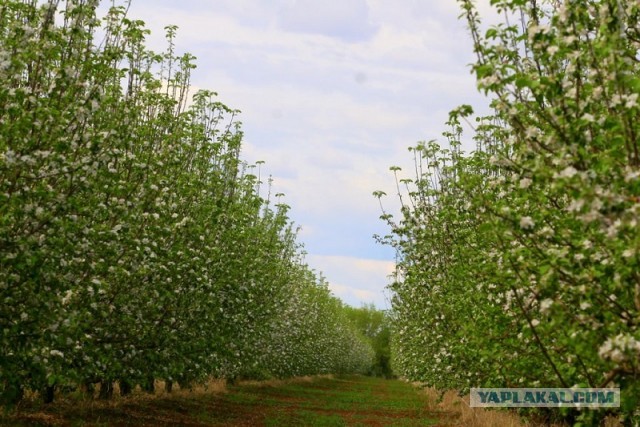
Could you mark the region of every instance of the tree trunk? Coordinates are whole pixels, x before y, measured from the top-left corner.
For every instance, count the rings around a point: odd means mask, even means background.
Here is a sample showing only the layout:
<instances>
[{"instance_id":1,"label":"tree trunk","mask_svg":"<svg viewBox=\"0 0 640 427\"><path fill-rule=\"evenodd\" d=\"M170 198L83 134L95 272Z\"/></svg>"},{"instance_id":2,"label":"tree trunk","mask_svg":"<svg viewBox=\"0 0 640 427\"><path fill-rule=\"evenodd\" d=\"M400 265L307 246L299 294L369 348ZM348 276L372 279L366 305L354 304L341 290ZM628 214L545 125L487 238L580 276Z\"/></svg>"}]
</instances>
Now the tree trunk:
<instances>
[{"instance_id":1,"label":"tree trunk","mask_svg":"<svg viewBox=\"0 0 640 427\"><path fill-rule=\"evenodd\" d=\"M41 395L44 403L47 404L53 403L54 399L55 390L55 386L47 386L42 390Z\"/></svg>"},{"instance_id":2,"label":"tree trunk","mask_svg":"<svg viewBox=\"0 0 640 427\"><path fill-rule=\"evenodd\" d=\"M16 405L23 399L24 395L24 391L23 387L19 384L15 384L7 383L5 387L0 394L0 405L5 405L9 407Z\"/></svg>"},{"instance_id":3,"label":"tree trunk","mask_svg":"<svg viewBox=\"0 0 640 427\"><path fill-rule=\"evenodd\" d=\"M95 398L94 397L95 391L94 381L88 380L84 382L84 390L85 396L91 399Z\"/></svg>"},{"instance_id":4,"label":"tree trunk","mask_svg":"<svg viewBox=\"0 0 640 427\"><path fill-rule=\"evenodd\" d=\"M112 398L113 394L113 381L101 380L100 385L100 387L99 398L103 400L107 400Z\"/></svg>"},{"instance_id":5,"label":"tree trunk","mask_svg":"<svg viewBox=\"0 0 640 427\"><path fill-rule=\"evenodd\" d=\"M192 389L191 385L192 385L191 381L190 381L186 379L179 379L178 382L180 389L185 390L189 389L190 390Z\"/></svg>"},{"instance_id":6,"label":"tree trunk","mask_svg":"<svg viewBox=\"0 0 640 427\"><path fill-rule=\"evenodd\" d=\"M148 378L147 376L147 380L142 386L143 390L147 392L152 394L155 393L155 381L153 377L149 376Z\"/></svg>"},{"instance_id":7,"label":"tree trunk","mask_svg":"<svg viewBox=\"0 0 640 427\"><path fill-rule=\"evenodd\" d=\"M120 395L122 396L126 396L130 394L131 394L133 388L130 382L129 382L125 380L120 380L119 385L120 391Z\"/></svg>"}]
</instances>

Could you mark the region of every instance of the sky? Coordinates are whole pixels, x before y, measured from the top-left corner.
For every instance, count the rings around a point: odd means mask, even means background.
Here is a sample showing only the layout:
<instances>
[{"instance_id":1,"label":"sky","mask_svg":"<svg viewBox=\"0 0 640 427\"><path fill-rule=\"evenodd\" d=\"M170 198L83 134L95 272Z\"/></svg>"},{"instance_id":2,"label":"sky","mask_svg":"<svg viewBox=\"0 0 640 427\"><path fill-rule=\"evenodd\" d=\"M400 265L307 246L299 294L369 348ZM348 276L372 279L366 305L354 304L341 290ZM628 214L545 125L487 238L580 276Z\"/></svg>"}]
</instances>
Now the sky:
<instances>
[{"instance_id":1,"label":"sky","mask_svg":"<svg viewBox=\"0 0 640 427\"><path fill-rule=\"evenodd\" d=\"M382 200L386 210L396 213L399 208L391 166L401 166L405 177L411 177L412 157L407 148L420 141L435 139L441 141L449 111L463 103L486 109L487 102L478 92L469 65L474 62L471 41L456 0L132 0L128 17L143 20L152 32L147 45L158 52L165 48L164 26L178 25L176 48L179 53L189 52L197 57L192 83L195 88L216 91L221 102L240 111L245 139L241 158L249 162L264 161L260 172L273 178L273 193L285 193L284 202L291 206L290 217L301 228L299 239L305 246L307 264L325 276L333 293L351 306L373 303L380 309L390 309L390 293L385 288L394 269L394 249L376 243L373 234L388 235L388 226L378 218L382 213L373 192L380 189L390 195ZM488 0L478 3L482 15L491 16Z\"/></svg>"}]
</instances>

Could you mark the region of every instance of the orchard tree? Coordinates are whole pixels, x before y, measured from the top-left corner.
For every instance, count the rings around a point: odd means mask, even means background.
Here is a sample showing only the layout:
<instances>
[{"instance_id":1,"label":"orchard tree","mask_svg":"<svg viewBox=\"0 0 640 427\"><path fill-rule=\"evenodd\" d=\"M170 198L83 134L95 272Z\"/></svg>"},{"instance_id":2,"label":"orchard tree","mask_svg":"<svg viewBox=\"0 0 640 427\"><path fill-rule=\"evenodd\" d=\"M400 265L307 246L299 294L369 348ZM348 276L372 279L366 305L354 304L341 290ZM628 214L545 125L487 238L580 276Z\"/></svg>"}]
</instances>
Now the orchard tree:
<instances>
[{"instance_id":1,"label":"orchard tree","mask_svg":"<svg viewBox=\"0 0 640 427\"><path fill-rule=\"evenodd\" d=\"M25 390L40 391L47 402L53 400L55 389L82 386L93 395L93 383L100 383L100 397L110 398L117 380L124 395L138 384L152 392L156 379L164 379L169 390L175 381L182 387L211 376L231 378L258 370L279 376L363 370L372 351L359 339L337 303L308 267L299 262L301 250L285 204L261 197L259 173L240 159L243 133L235 111L218 101L214 92L200 91L191 97L190 80L194 57L175 53L176 27L167 26L167 51L158 54L146 48L144 22L127 18L124 6L111 7L104 17L97 16L98 0L37 1L9 0L0 3L0 401L11 406L21 399ZM285 320L295 322L299 331L312 331L309 342L298 342L292 334L285 339L278 356L291 362L284 370L274 352L270 338L282 331Z\"/></svg>"},{"instance_id":2,"label":"orchard tree","mask_svg":"<svg viewBox=\"0 0 640 427\"><path fill-rule=\"evenodd\" d=\"M491 0L492 5L506 17L504 23L485 29L472 1L459 1L469 26L478 61L473 65L479 88L492 98L493 116L479 119L474 128L475 152L461 153L462 124L473 113L467 105L451 112L448 150L433 143L422 143L413 148L418 173L414 181L405 180L409 194L403 195L402 216L397 222L385 214L393 231L386 241L398 249L397 280L392 284L394 317L393 355L395 368L404 376L443 388L465 389L472 386L621 387L622 397L621 417L631 424L640 404L640 331L639 215L640 211L639 98L640 92L640 4L632 0L573 1ZM605 412L565 412L567 418L597 424Z\"/></svg>"}]
</instances>

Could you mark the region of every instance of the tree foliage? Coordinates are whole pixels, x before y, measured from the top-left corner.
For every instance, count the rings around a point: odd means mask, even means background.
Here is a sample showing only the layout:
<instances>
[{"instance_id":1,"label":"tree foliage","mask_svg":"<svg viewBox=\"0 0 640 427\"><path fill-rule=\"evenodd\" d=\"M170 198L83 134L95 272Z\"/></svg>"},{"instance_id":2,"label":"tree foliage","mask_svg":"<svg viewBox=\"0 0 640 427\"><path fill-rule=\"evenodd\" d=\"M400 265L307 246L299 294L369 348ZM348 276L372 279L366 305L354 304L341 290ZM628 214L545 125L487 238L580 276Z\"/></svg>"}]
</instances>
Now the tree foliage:
<instances>
[{"instance_id":1,"label":"tree foliage","mask_svg":"<svg viewBox=\"0 0 640 427\"><path fill-rule=\"evenodd\" d=\"M411 148L416 164L416 180L403 180L407 190L401 197L402 214L398 222L385 213L393 232L385 241L398 250L397 280L392 284L394 320L393 351L394 369L401 375L444 389L465 390L472 386L621 387L623 406L620 411L629 423L640 403L640 331L640 286L638 217L640 212L639 96L640 92L640 7L638 2L621 0L577 1L492 0L492 5L505 15L505 22L484 30L472 1L459 1L470 29L478 61L473 66L479 89L492 97L492 116L479 119L474 128L475 152L461 152L462 125L473 113L468 105L452 111L447 136L449 149L430 141ZM594 425L605 412L564 413Z\"/></svg>"},{"instance_id":2,"label":"tree foliage","mask_svg":"<svg viewBox=\"0 0 640 427\"><path fill-rule=\"evenodd\" d=\"M152 385L154 377L185 384L212 375L229 378L257 373L280 376L368 370L372 350L346 322L342 306L302 260L301 251L285 205L269 196L262 198L255 166L240 161L242 134L237 112L218 101L212 91L199 91L190 102L189 81L195 58L174 53L175 27L167 27L168 51L156 54L145 47L147 32L142 21L127 19L124 7L112 7L104 18L96 15L99 0L46 1L8 0L0 3L0 393L4 404L18 401L25 389L52 391L54 387L101 382L106 396L112 383Z\"/></svg>"}]
</instances>

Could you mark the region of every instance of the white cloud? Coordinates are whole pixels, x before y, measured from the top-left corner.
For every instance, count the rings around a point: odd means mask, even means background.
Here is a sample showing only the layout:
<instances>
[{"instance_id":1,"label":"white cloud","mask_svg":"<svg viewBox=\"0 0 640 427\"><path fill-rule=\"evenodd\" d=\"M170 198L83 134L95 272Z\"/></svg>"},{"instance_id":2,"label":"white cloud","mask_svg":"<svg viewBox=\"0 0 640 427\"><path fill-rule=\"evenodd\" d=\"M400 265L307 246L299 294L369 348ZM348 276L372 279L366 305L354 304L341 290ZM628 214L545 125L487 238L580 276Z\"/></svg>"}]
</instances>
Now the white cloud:
<instances>
[{"instance_id":1,"label":"white cloud","mask_svg":"<svg viewBox=\"0 0 640 427\"><path fill-rule=\"evenodd\" d=\"M388 308L389 304L386 298L385 288L389 282L388 276L394 272L395 264L391 261L342 256L324 255L307 255L308 263L324 273L332 292L349 304L359 306L364 303L373 303L380 308Z\"/></svg>"},{"instance_id":2,"label":"white cloud","mask_svg":"<svg viewBox=\"0 0 640 427\"><path fill-rule=\"evenodd\" d=\"M379 298L379 292L365 289L360 289L339 284L333 283L329 283L328 287L334 295L350 305L357 307L374 302ZM379 308L388 308L386 303L381 307L379 303L375 305Z\"/></svg>"},{"instance_id":3,"label":"white cloud","mask_svg":"<svg viewBox=\"0 0 640 427\"><path fill-rule=\"evenodd\" d=\"M351 0L329 1L305 0L291 0L280 11L278 23L285 30L295 32L317 34L333 37L349 42L367 40L375 31L375 27L368 21L369 9L366 0Z\"/></svg>"}]
</instances>

